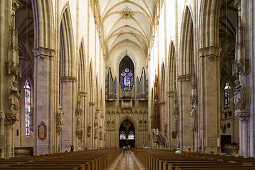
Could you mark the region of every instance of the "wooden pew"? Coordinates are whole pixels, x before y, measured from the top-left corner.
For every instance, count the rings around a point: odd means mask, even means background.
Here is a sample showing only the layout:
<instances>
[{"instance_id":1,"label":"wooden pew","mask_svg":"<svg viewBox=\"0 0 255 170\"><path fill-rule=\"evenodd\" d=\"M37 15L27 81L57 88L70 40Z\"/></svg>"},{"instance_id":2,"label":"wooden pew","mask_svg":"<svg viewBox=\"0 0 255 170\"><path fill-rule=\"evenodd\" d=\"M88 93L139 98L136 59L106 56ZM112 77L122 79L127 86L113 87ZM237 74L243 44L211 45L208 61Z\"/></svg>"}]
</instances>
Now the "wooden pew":
<instances>
[{"instance_id":1,"label":"wooden pew","mask_svg":"<svg viewBox=\"0 0 255 170\"><path fill-rule=\"evenodd\" d=\"M201 169L205 170L209 168L211 169L215 168L216 169L224 168L222 169L228 169L232 167L234 169L255 169L255 159L251 158L245 159L241 157L225 156L211 154L197 153L189 153L175 154L175 151L156 149L134 149L134 152L137 158L150 170L177 170L177 167L179 170L184 169Z\"/></svg>"},{"instance_id":2,"label":"wooden pew","mask_svg":"<svg viewBox=\"0 0 255 170\"><path fill-rule=\"evenodd\" d=\"M63 153L51 154L36 156L17 157L8 159L9 160L1 159L0 160L0 169L20 169L18 170L25 169L47 169L51 170L55 169L72 170L105 170L109 165L121 152L121 150L115 149L104 149L100 150L96 150L82 151Z\"/></svg>"}]
</instances>

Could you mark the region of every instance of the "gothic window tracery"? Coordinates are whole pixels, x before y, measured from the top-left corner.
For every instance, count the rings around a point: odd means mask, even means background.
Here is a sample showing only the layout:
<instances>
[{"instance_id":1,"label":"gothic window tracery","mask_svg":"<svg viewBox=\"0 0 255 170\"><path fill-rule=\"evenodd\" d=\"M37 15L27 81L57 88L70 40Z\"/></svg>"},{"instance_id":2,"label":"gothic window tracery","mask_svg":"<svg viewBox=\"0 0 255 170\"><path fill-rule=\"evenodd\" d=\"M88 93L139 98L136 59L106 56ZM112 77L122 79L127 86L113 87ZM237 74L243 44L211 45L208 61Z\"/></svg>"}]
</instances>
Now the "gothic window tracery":
<instances>
[{"instance_id":1,"label":"gothic window tracery","mask_svg":"<svg viewBox=\"0 0 255 170\"><path fill-rule=\"evenodd\" d=\"M133 73L132 72L129 68L125 68L122 72L120 76L120 80L121 88L125 91L130 91L132 89L134 81Z\"/></svg>"}]
</instances>

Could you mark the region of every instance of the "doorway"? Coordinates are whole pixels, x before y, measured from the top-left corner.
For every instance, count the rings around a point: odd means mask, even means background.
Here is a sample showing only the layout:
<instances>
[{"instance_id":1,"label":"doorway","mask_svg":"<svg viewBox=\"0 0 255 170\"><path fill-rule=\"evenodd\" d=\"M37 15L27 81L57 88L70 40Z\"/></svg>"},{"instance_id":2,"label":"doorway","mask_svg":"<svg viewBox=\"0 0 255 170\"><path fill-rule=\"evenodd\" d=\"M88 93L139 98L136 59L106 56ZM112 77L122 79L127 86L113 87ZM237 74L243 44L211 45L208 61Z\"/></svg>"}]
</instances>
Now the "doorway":
<instances>
[{"instance_id":1,"label":"doorway","mask_svg":"<svg viewBox=\"0 0 255 170\"><path fill-rule=\"evenodd\" d=\"M120 126L119 133L119 145L121 149L124 146L131 146L129 147L134 148L135 146L135 129L133 123L129 120L127 119L123 121Z\"/></svg>"}]
</instances>

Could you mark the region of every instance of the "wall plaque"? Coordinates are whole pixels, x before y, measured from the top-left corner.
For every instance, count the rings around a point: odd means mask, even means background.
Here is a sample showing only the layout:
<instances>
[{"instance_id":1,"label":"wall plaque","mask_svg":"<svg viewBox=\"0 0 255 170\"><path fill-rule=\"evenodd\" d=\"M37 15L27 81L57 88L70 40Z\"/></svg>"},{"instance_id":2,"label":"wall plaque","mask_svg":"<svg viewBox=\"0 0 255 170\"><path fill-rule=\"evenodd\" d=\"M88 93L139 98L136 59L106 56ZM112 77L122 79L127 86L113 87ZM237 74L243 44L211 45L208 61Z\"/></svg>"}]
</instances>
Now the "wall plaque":
<instances>
[{"instance_id":1,"label":"wall plaque","mask_svg":"<svg viewBox=\"0 0 255 170\"><path fill-rule=\"evenodd\" d=\"M46 139L47 133L47 128L44 122L42 120L39 126L38 124L38 138L42 140Z\"/></svg>"}]
</instances>

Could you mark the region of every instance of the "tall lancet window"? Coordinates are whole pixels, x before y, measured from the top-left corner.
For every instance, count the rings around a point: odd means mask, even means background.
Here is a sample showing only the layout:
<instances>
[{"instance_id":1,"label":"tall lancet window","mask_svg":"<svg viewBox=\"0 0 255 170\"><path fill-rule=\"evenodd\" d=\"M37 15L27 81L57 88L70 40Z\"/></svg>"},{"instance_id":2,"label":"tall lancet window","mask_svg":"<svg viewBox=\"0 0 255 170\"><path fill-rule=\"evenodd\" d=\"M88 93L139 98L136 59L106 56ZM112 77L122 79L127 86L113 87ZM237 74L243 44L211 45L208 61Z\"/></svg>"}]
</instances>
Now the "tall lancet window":
<instances>
[{"instance_id":1,"label":"tall lancet window","mask_svg":"<svg viewBox=\"0 0 255 170\"><path fill-rule=\"evenodd\" d=\"M30 120L31 104L31 89L29 85L28 80L26 80L24 88L25 92L25 130L26 130L25 132L26 136L30 136L31 134L30 124L31 120Z\"/></svg>"},{"instance_id":2,"label":"tall lancet window","mask_svg":"<svg viewBox=\"0 0 255 170\"><path fill-rule=\"evenodd\" d=\"M120 84L123 91L130 91L132 89L134 82L134 65L132 60L127 56L126 56L121 60L119 68L120 80Z\"/></svg>"}]
</instances>

